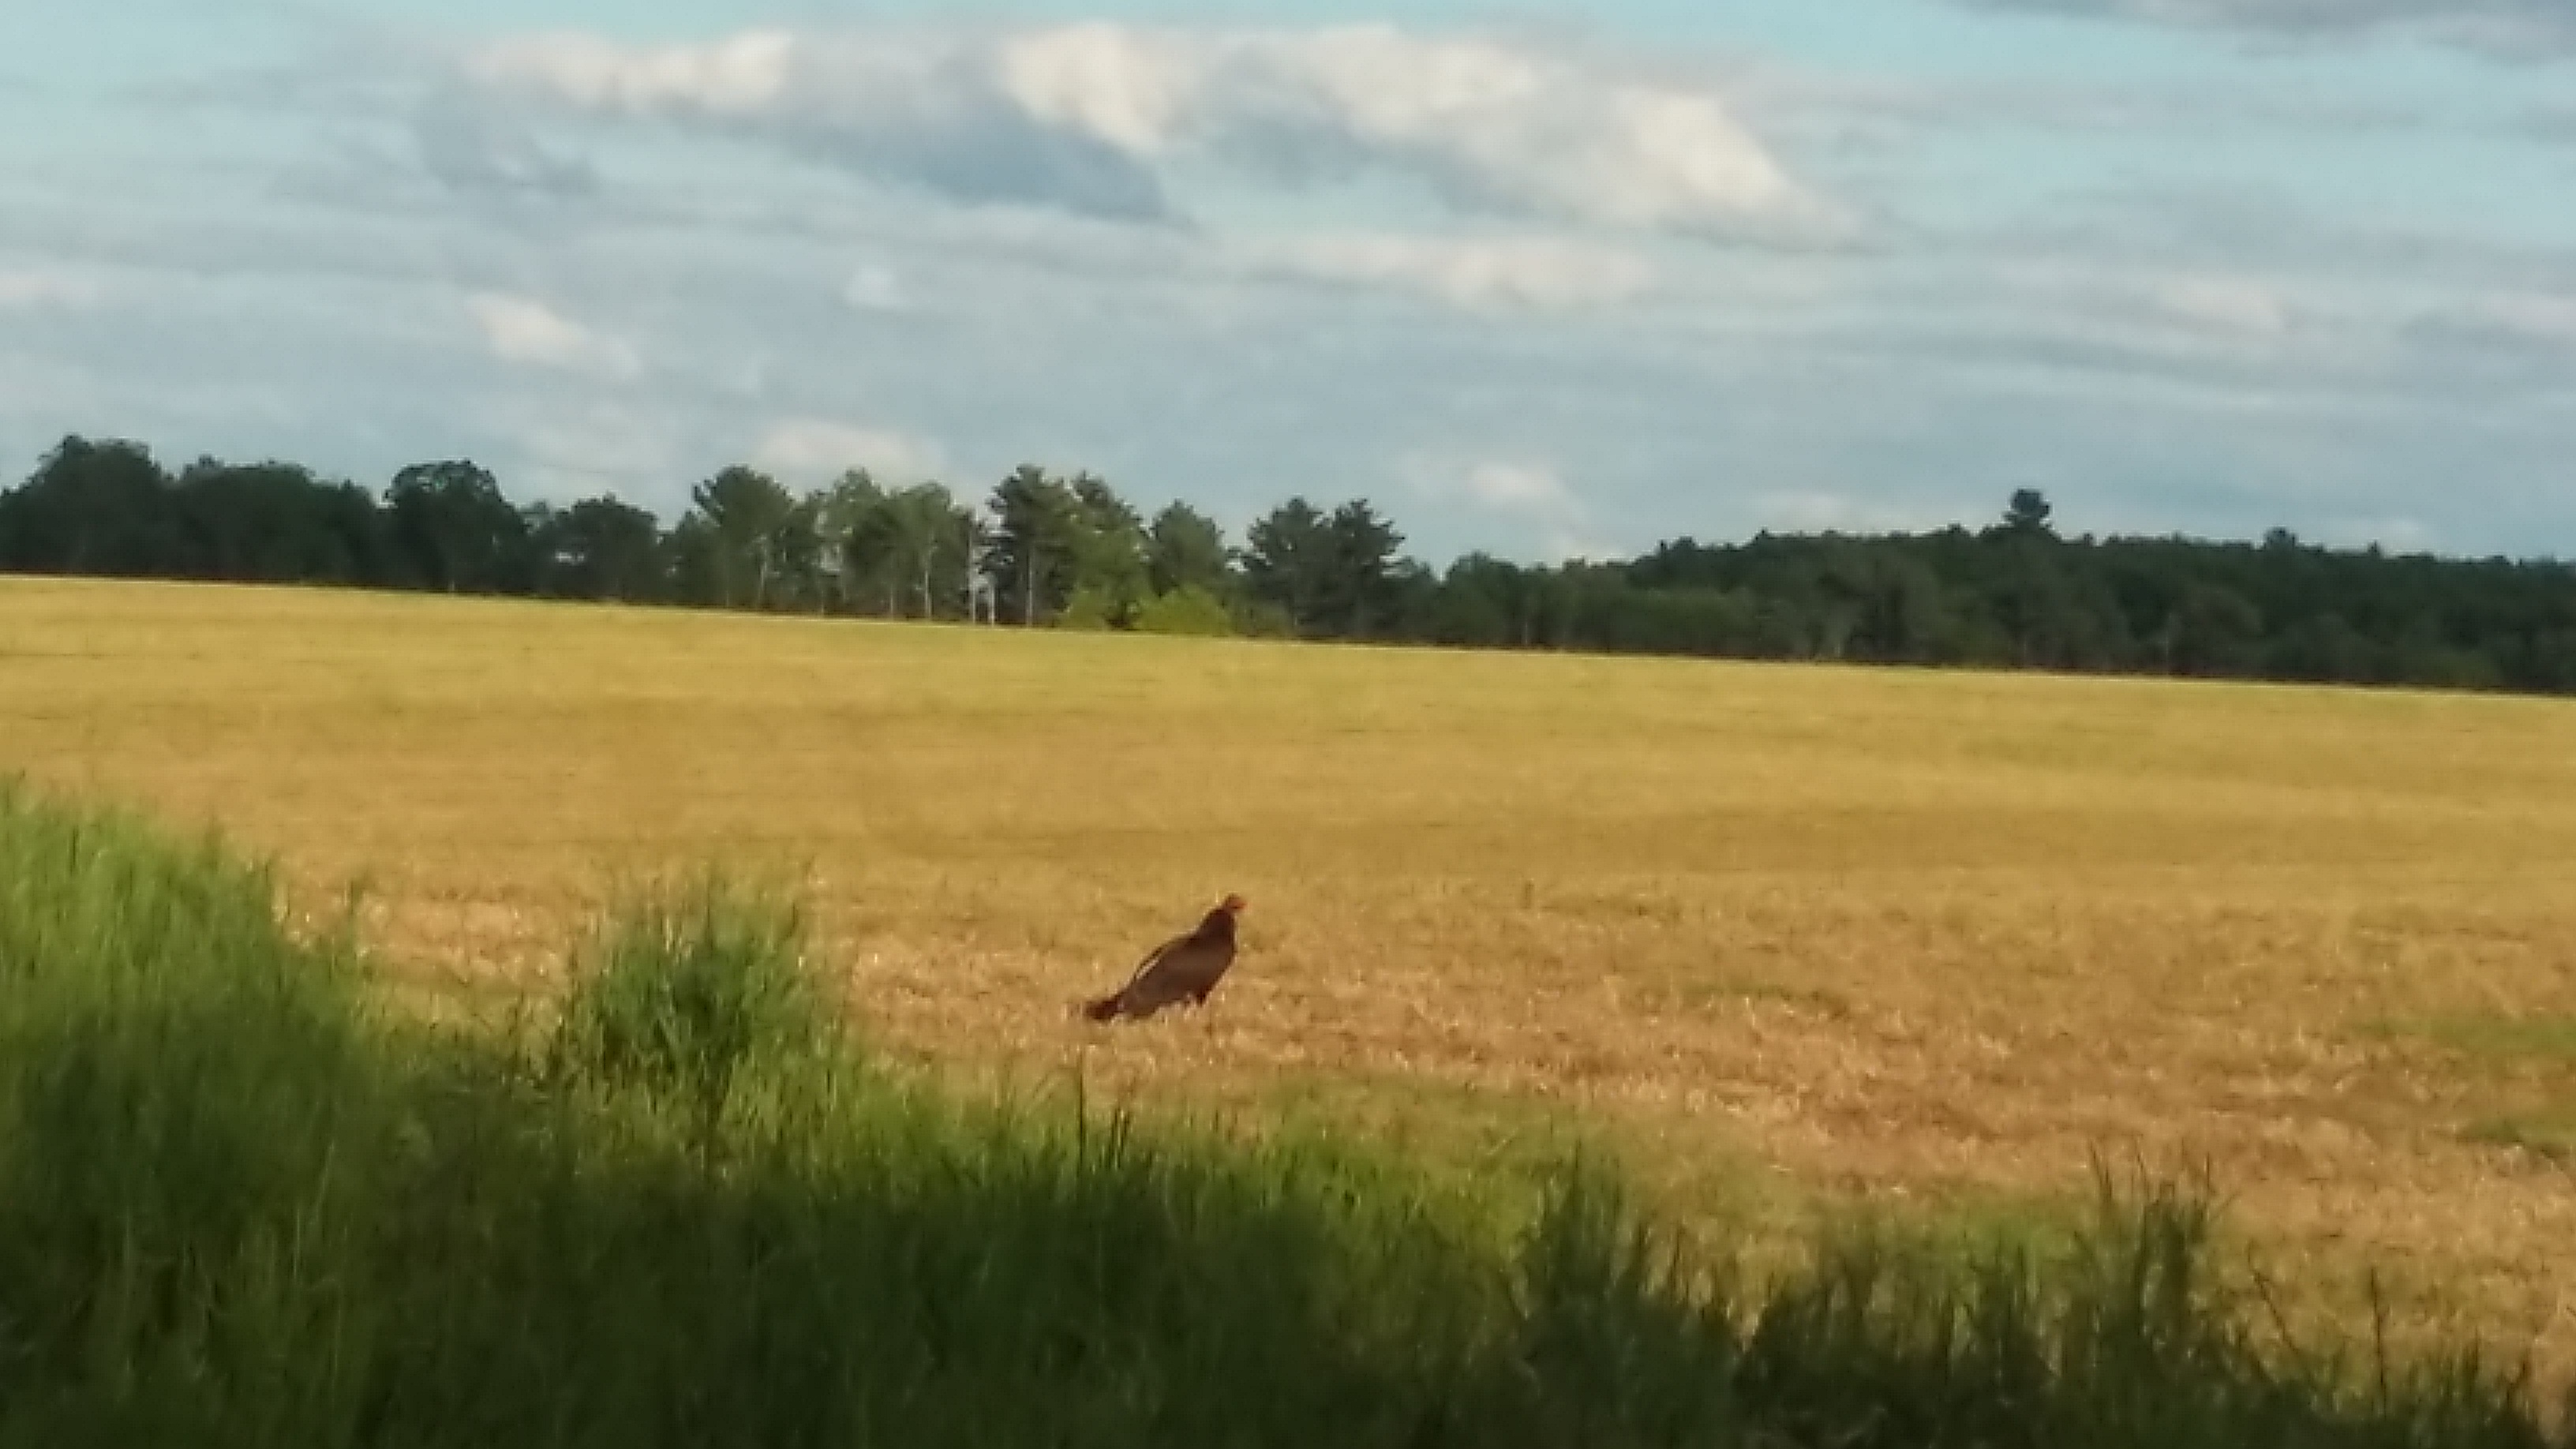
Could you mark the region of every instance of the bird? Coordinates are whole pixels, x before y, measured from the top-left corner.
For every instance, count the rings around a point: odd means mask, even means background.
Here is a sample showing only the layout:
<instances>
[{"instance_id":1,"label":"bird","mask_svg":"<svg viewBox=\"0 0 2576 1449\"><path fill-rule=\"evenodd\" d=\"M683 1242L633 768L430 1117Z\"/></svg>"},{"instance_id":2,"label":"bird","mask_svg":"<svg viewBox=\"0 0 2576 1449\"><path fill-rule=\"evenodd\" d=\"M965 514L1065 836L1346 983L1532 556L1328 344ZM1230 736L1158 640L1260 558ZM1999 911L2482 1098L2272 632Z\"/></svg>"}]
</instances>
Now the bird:
<instances>
[{"instance_id":1,"label":"bird","mask_svg":"<svg viewBox=\"0 0 2576 1449\"><path fill-rule=\"evenodd\" d=\"M1236 958L1236 921L1247 905L1241 895L1229 893L1190 933L1172 938L1156 947L1140 963L1127 983L1115 992L1082 1005L1081 1014L1092 1022L1107 1022L1120 1017L1141 1020L1183 1000L1202 1006Z\"/></svg>"}]
</instances>

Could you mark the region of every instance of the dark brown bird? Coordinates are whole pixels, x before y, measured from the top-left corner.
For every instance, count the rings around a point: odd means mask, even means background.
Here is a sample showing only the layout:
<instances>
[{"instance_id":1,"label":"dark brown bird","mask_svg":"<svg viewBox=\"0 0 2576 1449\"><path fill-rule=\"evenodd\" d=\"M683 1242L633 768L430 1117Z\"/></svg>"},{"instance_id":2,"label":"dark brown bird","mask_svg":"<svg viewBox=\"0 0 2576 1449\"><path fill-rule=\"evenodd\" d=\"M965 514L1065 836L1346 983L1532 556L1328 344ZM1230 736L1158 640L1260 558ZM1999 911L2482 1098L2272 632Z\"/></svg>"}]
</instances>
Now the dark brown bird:
<instances>
[{"instance_id":1,"label":"dark brown bird","mask_svg":"<svg viewBox=\"0 0 2576 1449\"><path fill-rule=\"evenodd\" d=\"M1081 1013L1092 1022L1105 1022L1121 1017L1141 1020L1183 1000L1202 1006L1230 966L1236 954L1236 918L1246 907L1241 896L1229 894L1218 907L1208 912L1193 932L1166 941L1146 956L1127 983L1116 992L1086 1004Z\"/></svg>"}]
</instances>

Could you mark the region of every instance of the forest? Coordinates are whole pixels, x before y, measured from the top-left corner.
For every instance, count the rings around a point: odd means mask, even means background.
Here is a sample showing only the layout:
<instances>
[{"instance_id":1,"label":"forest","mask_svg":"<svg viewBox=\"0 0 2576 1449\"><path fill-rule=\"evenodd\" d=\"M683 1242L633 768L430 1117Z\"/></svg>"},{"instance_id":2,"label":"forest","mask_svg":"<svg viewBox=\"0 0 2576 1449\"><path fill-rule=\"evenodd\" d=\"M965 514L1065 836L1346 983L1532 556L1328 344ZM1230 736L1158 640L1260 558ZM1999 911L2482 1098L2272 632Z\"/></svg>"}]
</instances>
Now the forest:
<instances>
[{"instance_id":1,"label":"forest","mask_svg":"<svg viewBox=\"0 0 2576 1449\"><path fill-rule=\"evenodd\" d=\"M935 482L888 483L860 468L804 493L751 466L732 465L697 483L674 521L606 493L566 504L514 500L491 470L464 459L405 466L379 491L287 462L198 460L174 471L133 440L68 436L0 498L0 572L319 585L997 624L1494 648L2255 679L2576 694L2576 565L2553 559L2465 559L2319 546L2276 528L2257 541L2062 534L2040 492L2015 491L1994 520L1919 533L1759 535L1735 544L1675 538L1635 558L1536 565L1473 552L1438 568L1408 552L1406 534L1368 498L1284 500L1232 540L1206 513L1176 500L1149 517L1100 476L1021 465L977 498Z\"/></svg>"}]
</instances>

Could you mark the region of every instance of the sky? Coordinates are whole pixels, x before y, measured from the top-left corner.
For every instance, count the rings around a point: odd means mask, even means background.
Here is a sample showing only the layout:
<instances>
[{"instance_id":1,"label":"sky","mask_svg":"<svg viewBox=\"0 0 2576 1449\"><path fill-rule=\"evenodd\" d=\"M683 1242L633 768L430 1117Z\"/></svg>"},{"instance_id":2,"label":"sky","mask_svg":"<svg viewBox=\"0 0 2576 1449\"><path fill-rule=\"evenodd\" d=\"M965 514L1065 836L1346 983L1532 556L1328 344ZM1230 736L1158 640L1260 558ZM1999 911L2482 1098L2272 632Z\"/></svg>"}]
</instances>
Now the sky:
<instances>
[{"instance_id":1,"label":"sky","mask_svg":"<svg viewBox=\"0 0 2576 1449\"><path fill-rule=\"evenodd\" d=\"M1287 496L1372 499L1435 564L1473 548L1531 560L1633 553L1667 538L1984 523L2022 486L2046 492L2065 531L2251 537L2275 525L2332 544L2576 558L2576 0L1596 0L1515 4L1096 0L129 0L0 6L0 479L19 477L66 434L136 438L165 460L286 458L378 487L410 461L474 458L523 499L617 495L675 516L693 483L742 460L809 488L851 466L980 495L1018 463L1098 472L1147 509L1182 498L1236 529Z\"/></svg>"}]
</instances>

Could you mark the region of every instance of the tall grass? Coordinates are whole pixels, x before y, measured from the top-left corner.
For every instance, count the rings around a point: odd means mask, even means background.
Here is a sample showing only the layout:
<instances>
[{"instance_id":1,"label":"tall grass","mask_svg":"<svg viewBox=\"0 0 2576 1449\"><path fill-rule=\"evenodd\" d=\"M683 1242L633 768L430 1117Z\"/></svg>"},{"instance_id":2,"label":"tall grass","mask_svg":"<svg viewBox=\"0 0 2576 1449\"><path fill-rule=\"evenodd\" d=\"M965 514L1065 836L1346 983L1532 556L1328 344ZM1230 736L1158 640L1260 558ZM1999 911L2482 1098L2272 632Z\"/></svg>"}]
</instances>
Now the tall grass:
<instances>
[{"instance_id":1,"label":"tall grass","mask_svg":"<svg viewBox=\"0 0 2576 1449\"><path fill-rule=\"evenodd\" d=\"M561 1009L520 1028L437 1029L376 1011L346 932L299 940L282 927L270 878L211 844L175 844L137 821L0 791L0 1445L664 1445L2442 1445L2550 1446L2518 1379L2466 1356L2413 1364L2289 1351L2213 1280L2212 1219L2195 1195L2107 1183L2095 1224L2070 1248L2001 1247L1964 1262L1882 1231L1823 1237L1800 1268L1760 1282L1687 1259L1624 1199L1615 1173L1571 1163L1516 1243L1502 1247L1402 1168L1349 1145L1233 1142L1067 1104L954 1099L878 1070L852 1042L789 902L700 880L627 906L583 943Z\"/></svg>"},{"instance_id":2,"label":"tall grass","mask_svg":"<svg viewBox=\"0 0 2576 1449\"><path fill-rule=\"evenodd\" d=\"M640 890L596 927L572 954L571 985L545 1049L545 1070L552 1085L638 1091L690 1121L700 1157L711 1158L721 1144L724 1122L748 1076L818 1064L815 1054L843 1045L832 1030L836 1004L805 956L802 914L795 900L782 895L747 891L710 872L668 888Z\"/></svg>"}]
</instances>

